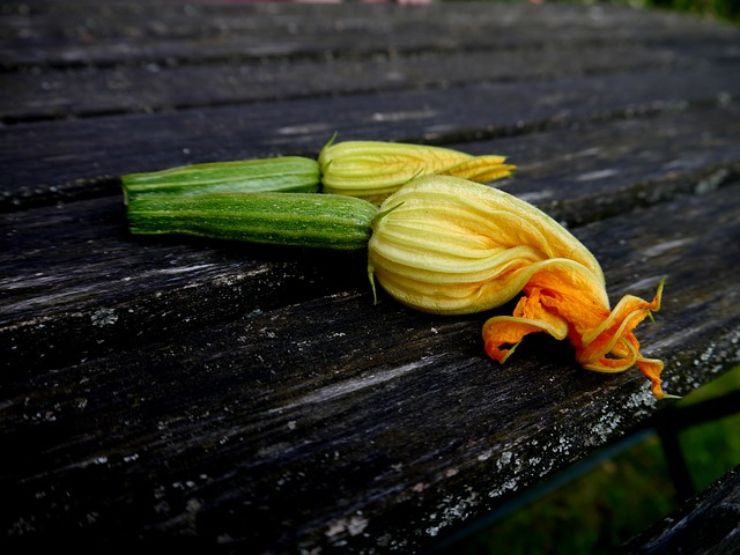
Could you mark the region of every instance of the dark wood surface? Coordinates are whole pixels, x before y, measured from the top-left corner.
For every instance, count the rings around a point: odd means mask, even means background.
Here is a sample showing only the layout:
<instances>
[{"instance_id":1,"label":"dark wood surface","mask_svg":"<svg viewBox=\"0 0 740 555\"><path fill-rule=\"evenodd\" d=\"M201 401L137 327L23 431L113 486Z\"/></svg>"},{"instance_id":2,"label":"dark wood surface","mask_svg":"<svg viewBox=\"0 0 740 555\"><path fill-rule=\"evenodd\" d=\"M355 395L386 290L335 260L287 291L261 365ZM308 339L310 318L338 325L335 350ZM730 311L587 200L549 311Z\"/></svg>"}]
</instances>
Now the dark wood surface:
<instances>
[{"instance_id":1,"label":"dark wood surface","mask_svg":"<svg viewBox=\"0 0 740 555\"><path fill-rule=\"evenodd\" d=\"M0 486L7 501L0 510L0 541L20 545L52 537L108 548L134 543L216 546L247 552L409 551L423 548L646 421L660 408L637 371L606 377L577 368L569 346L533 337L502 367L485 358L478 335L486 314L445 318L414 313L385 297L374 307L364 273L365 257L178 239L134 238L127 234L117 175L187 163L281 154L315 154L335 129L343 139L407 140L510 155L520 172L499 186L539 206L569 226L603 263L612 300L626 293L650 296L661 277L668 277L664 309L638 332L647 354L665 359L666 389L684 395L740 361L740 105L740 30L675 14L557 5L440 4L424 7L254 5L134 1L104 3L77 1L5 3L0 7L0 209L0 365L0 435L5 455L0 463Z\"/></svg>"},{"instance_id":2,"label":"dark wood surface","mask_svg":"<svg viewBox=\"0 0 740 555\"><path fill-rule=\"evenodd\" d=\"M684 503L677 511L653 526L644 533L632 540L626 547L626 552L644 555L673 554L701 554L730 555L737 552L740 529L740 467L737 467L700 494Z\"/></svg>"}]
</instances>

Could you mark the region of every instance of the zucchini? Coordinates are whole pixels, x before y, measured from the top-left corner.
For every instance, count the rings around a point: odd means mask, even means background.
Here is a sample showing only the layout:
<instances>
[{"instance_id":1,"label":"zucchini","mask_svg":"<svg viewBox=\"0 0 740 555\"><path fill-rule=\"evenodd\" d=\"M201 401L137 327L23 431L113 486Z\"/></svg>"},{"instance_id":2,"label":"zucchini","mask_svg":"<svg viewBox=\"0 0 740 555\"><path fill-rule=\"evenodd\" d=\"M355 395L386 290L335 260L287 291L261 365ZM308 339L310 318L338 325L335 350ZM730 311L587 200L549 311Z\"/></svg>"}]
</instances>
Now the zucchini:
<instances>
[{"instance_id":1,"label":"zucchini","mask_svg":"<svg viewBox=\"0 0 740 555\"><path fill-rule=\"evenodd\" d=\"M128 207L128 215L131 232L135 234L181 234L267 244L346 250L365 249L370 238L372 222L377 213L377 208L369 202L356 198L342 195L299 193L209 193L189 196L161 194L138 195L131 197Z\"/></svg>"},{"instance_id":2,"label":"zucchini","mask_svg":"<svg viewBox=\"0 0 740 555\"><path fill-rule=\"evenodd\" d=\"M319 191L320 175L318 162L309 158L290 156L261 159L198 164L178 167L156 172L136 173L122 176L125 203L132 198L141 194L161 194L184 195L224 192L293 192L314 193Z\"/></svg>"}]
</instances>

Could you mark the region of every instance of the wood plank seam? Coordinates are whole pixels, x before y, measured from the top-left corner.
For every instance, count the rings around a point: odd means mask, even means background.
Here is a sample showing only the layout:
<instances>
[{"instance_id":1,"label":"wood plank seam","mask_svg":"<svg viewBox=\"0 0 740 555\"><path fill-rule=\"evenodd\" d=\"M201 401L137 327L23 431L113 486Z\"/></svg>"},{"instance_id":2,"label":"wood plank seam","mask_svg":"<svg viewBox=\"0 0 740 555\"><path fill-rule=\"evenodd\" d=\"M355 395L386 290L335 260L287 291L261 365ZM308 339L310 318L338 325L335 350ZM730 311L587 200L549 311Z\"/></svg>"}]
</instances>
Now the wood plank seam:
<instances>
[{"instance_id":1,"label":"wood plank seam","mask_svg":"<svg viewBox=\"0 0 740 555\"><path fill-rule=\"evenodd\" d=\"M455 45L446 47L442 46L427 46L398 48L380 47L360 53L352 51L319 49L315 52L273 53L257 52L250 54L249 52L205 55L201 58L181 57L174 55L155 55L144 53L126 60L102 58L93 60L83 59L76 60L70 59L56 61L20 60L12 61L5 58L0 50L0 74L12 74L21 71L77 69L114 69L120 67L139 67L152 63L165 66L256 63L279 62L323 62L330 60L364 61L381 56L395 57L399 55L411 56L424 54L477 53L488 50L492 47L484 45ZM574 50L597 48L624 47L635 45L634 38L619 40L600 38L591 38L587 40L565 42L567 47ZM506 43L494 46L497 52L528 50L542 50L552 47L552 43L530 43L525 46ZM649 39L641 41L641 45L651 48L668 48L682 43L679 36L674 39ZM726 40L708 37L703 40L703 46L714 46L718 48L728 45ZM234 47L234 51L246 49Z\"/></svg>"},{"instance_id":2,"label":"wood plank seam","mask_svg":"<svg viewBox=\"0 0 740 555\"><path fill-rule=\"evenodd\" d=\"M282 93L277 97L272 93L259 94L242 99L233 98L221 100L213 99L201 102L190 102L164 103L153 106L146 103L118 108L94 108L66 109L62 111L32 112L9 114L0 114L0 123L10 126L19 124L59 120L82 119L140 113L156 113L188 110L211 107L247 105L275 100L285 101L316 98L333 98L339 96L364 95L384 91L429 90L445 90L457 86L463 86L470 82L470 78L462 76L458 77L441 76L436 80L411 81L400 84L380 83L376 86L357 86L347 90L318 90L302 92ZM572 76L597 77L601 75L635 73L648 70L676 71L680 70L688 72L706 65L703 61L693 61L680 59L672 61L646 61L621 65L615 62L607 66L578 69L571 71L542 71L529 75L513 74L496 77L476 79L476 84L481 85L516 82L521 83L544 82L557 78Z\"/></svg>"},{"instance_id":3,"label":"wood plank seam","mask_svg":"<svg viewBox=\"0 0 740 555\"><path fill-rule=\"evenodd\" d=\"M638 118L649 118L665 114L678 113L693 109L704 109L724 106L737 102L740 98L740 93L727 93L718 98L687 101L659 102L630 106L621 109L589 115L585 117L571 116L566 118L548 119L469 130L443 131L431 134L387 137L395 141L442 146L453 143L460 145L463 149L467 143L496 139L514 137L558 129L577 128L582 125L608 122ZM118 193L119 176L101 175L90 178L78 178L73 181L46 185L38 184L29 194L17 195L12 191L0 191L0 213L10 212L48 205L61 201L99 197ZM281 154L314 157L318 153L299 149L286 150ZM164 168L150 168L151 170Z\"/></svg>"}]
</instances>

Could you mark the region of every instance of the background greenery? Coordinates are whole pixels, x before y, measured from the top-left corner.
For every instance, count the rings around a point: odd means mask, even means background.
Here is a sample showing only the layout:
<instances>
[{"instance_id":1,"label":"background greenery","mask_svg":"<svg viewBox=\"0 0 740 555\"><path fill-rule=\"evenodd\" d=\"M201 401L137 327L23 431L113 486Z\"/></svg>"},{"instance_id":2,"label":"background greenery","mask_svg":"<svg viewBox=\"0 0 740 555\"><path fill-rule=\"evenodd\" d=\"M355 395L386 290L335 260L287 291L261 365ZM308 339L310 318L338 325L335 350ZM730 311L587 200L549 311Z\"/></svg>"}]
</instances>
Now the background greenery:
<instances>
[{"instance_id":1,"label":"background greenery","mask_svg":"<svg viewBox=\"0 0 740 555\"><path fill-rule=\"evenodd\" d=\"M651 436L618 456L601 464L597 468L459 544L452 546L449 552L467 554L565 554L618 553L620 545L672 511L676 504L676 493L669 477L659 439ZM696 487L700 491L740 463L740 413L729 417L688 428L679 434L681 445ZM740 389L740 366L680 401L679 406L685 406Z\"/></svg>"},{"instance_id":2,"label":"background greenery","mask_svg":"<svg viewBox=\"0 0 740 555\"><path fill-rule=\"evenodd\" d=\"M740 0L576 0L580 3L587 4L608 3L643 8L656 8L683 11L712 16L731 21L740 24Z\"/></svg>"},{"instance_id":3,"label":"background greenery","mask_svg":"<svg viewBox=\"0 0 740 555\"><path fill-rule=\"evenodd\" d=\"M740 3L736 0L645 0L647 5L659 7L690 11L700 13L706 13L713 14L726 19L740 20Z\"/></svg>"}]
</instances>

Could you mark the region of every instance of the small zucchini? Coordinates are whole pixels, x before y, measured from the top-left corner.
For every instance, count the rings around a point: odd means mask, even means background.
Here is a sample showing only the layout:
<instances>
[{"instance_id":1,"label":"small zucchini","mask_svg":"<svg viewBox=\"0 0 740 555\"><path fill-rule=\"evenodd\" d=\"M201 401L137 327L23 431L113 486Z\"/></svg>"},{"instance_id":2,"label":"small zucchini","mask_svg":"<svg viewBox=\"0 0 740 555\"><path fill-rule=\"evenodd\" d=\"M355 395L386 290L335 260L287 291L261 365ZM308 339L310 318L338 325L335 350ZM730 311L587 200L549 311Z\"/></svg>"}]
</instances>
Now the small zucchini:
<instances>
[{"instance_id":1,"label":"small zucchini","mask_svg":"<svg viewBox=\"0 0 740 555\"><path fill-rule=\"evenodd\" d=\"M141 194L164 194L183 195L224 192L296 192L313 193L318 192L320 181L320 173L317 161L302 157L290 156L239 161L208 163L177 167L155 172L129 174L122 177L125 202Z\"/></svg>"},{"instance_id":2,"label":"small zucchini","mask_svg":"<svg viewBox=\"0 0 740 555\"><path fill-rule=\"evenodd\" d=\"M365 249L370 238L372 222L377 213L377 208L367 201L342 195L299 193L209 193L200 195L185 196L161 194L139 195L131 197L128 207L130 227L133 234L182 234L258 243L344 250Z\"/></svg>"}]
</instances>

